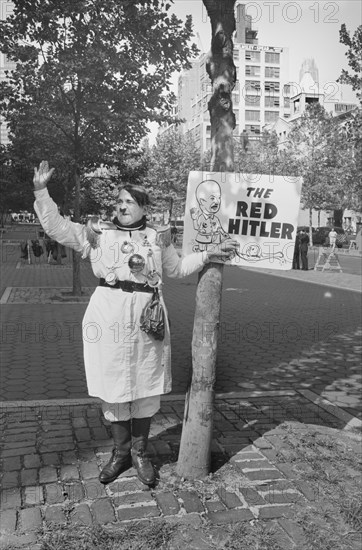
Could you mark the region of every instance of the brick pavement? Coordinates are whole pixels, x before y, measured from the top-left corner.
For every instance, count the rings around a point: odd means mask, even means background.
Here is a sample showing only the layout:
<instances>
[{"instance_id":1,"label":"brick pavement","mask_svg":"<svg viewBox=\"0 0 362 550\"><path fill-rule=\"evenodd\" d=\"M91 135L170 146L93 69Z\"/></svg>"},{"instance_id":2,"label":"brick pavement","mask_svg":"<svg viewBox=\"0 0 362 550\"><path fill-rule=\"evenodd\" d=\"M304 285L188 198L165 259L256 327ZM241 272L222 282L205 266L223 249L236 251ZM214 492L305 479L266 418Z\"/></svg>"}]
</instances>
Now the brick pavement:
<instances>
[{"instance_id":1,"label":"brick pavement","mask_svg":"<svg viewBox=\"0 0 362 550\"><path fill-rule=\"evenodd\" d=\"M178 398L163 400L161 410L153 419L148 452L159 470L159 484L150 490L140 483L133 468L124 473L113 483L104 488L97 479L101 467L109 458L112 444L108 422L104 420L97 400L81 403L74 401L3 406L0 413L2 427L1 456L3 470L0 533L0 545L11 542L31 548L41 527L52 523L64 525L80 522L84 525L98 524L116 526L132 520L165 519L189 524L197 529L208 523L220 525L254 521L262 521L279 529L285 543L283 548L302 549L302 532L294 519L294 505L317 501L316 487L304 480L305 464L290 462L287 451L291 449L287 434L286 423L305 423L325 426L326 433L333 428L345 428L345 421L338 410L329 411L313 403L298 392L271 392L252 397L217 398L215 405L212 467L213 475L203 482L189 482L178 479L174 470L180 439L184 403Z\"/></svg>"}]
</instances>

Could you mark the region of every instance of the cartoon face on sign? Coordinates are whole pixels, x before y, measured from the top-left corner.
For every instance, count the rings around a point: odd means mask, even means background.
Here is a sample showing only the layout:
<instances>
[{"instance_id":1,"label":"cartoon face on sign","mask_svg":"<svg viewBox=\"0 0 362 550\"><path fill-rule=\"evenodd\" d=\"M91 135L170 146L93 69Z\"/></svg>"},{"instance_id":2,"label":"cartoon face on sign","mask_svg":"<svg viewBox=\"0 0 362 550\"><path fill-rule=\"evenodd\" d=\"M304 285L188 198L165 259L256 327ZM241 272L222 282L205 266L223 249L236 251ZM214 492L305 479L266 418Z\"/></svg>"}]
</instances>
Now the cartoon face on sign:
<instances>
[{"instance_id":1,"label":"cartoon face on sign","mask_svg":"<svg viewBox=\"0 0 362 550\"><path fill-rule=\"evenodd\" d=\"M221 190L219 184L215 181L204 181L199 184L196 190L196 197L199 205L202 212L207 215L214 214L219 211L220 207L221 199Z\"/></svg>"},{"instance_id":2,"label":"cartoon face on sign","mask_svg":"<svg viewBox=\"0 0 362 550\"><path fill-rule=\"evenodd\" d=\"M208 246L221 243L228 238L228 234L222 227L219 219L215 214L219 211L221 202L221 190L219 184L213 180L204 180L197 186L195 194L199 208L191 208L190 212L194 228L197 232L195 239L196 243L193 248L194 251L200 251L207 250Z\"/></svg>"}]
</instances>

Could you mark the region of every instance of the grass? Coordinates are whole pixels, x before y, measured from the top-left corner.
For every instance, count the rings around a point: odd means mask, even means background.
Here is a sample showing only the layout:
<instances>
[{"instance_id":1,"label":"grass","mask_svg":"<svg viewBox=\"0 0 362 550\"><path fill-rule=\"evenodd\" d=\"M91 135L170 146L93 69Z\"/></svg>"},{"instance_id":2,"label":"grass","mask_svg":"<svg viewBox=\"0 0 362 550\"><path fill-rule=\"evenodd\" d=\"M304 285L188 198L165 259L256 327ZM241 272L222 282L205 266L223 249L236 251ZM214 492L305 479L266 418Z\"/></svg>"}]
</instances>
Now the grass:
<instances>
[{"instance_id":1,"label":"grass","mask_svg":"<svg viewBox=\"0 0 362 550\"><path fill-rule=\"evenodd\" d=\"M296 519L303 530L307 541L307 550L353 550L362 547L362 513L361 440L360 436L325 428L321 434L318 426L297 426L291 423L286 429L286 439L293 449L287 457L293 462L307 464L303 477L315 490L315 499L306 506L297 508Z\"/></svg>"},{"instance_id":2,"label":"grass","mask_svg":"<svg viewBox=\"0 0 362 550\"><path fill-rule=\"evenodd\" d=\"M166 550L177 527L163 521L148 524L143 524L135 523L131 524L126 527L112 531L100 526L87 527L83 526L70 526L66 529L59 527L50 528L42 533L42 538L39 550L153 550Z\"/></svg>"}]
</instances>

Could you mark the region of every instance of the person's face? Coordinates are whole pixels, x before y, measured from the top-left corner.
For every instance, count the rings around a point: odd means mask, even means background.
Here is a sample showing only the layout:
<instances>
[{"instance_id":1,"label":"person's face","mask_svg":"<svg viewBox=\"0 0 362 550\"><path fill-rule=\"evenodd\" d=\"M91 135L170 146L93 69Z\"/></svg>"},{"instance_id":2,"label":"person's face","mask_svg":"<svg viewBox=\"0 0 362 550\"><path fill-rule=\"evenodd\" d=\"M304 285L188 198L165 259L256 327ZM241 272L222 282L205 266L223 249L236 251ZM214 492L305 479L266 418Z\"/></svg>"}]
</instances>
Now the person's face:
<instances>
[{"instance_id":1,"label":"person's face","mask_svg":"<svg viewBox=\"0 0 362 550\"><path fill-rule=\"evenodd\" d=\"M215 214L220 209L220 205L221 199L220 193L216 192L211 192L211 193L204 196L205 197L200 198L200 206L202 211L212 214Z\"/></svg>"},{"instance_id":2,"label":"person's face","mask_svg":"<svg viewBox=\"0 0 362 550\"><path fill-rule=\"evenodd\" d=\"M117 217L121 224L125 225L129 225L138 221L145 215L145 207L138 205L135 199L131 196L129 192L123 189L122 189L119 194L117 203L116 207Z\"/></svg>"}]
</instances>

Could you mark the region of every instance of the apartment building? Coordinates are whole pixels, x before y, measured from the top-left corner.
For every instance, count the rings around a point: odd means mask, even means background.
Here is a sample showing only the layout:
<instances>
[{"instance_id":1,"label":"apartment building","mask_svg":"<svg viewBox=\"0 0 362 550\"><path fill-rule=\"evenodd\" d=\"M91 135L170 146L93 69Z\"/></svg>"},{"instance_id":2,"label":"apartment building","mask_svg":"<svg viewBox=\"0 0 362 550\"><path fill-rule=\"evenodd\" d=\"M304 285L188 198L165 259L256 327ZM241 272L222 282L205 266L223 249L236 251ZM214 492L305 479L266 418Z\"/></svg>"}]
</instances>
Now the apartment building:
<instances>
[{"instance_id":1,"label":"apartment building","mask_svg":"<svg viewBox=\"0 0 362 550\"><path fill-rule=\"evenodd\" d=\"M258 43L257 30L252 28L251 17L246 14L244 4L238 4L236 11L236 30L234 40L234 51L233 55L237 73L237 80L232 95L233 109L236 119L236 126L234 130L235 139L239 139L246 131L249 141L259 139L263 128L266 124L273 123L281 116L288 120L290 113L289 58L289 48L273 46L263 46ZM179 78L178 87L177 116L186 121L181 125L182 132L192 134L201 155L211 148L211 130L208 103L212 92L210 79L206 71L206 54L202 54L193 64L191 69L182 73ZM167 127L163 127L160 133L167 131Z\"/></svg>"}]
</instances>

